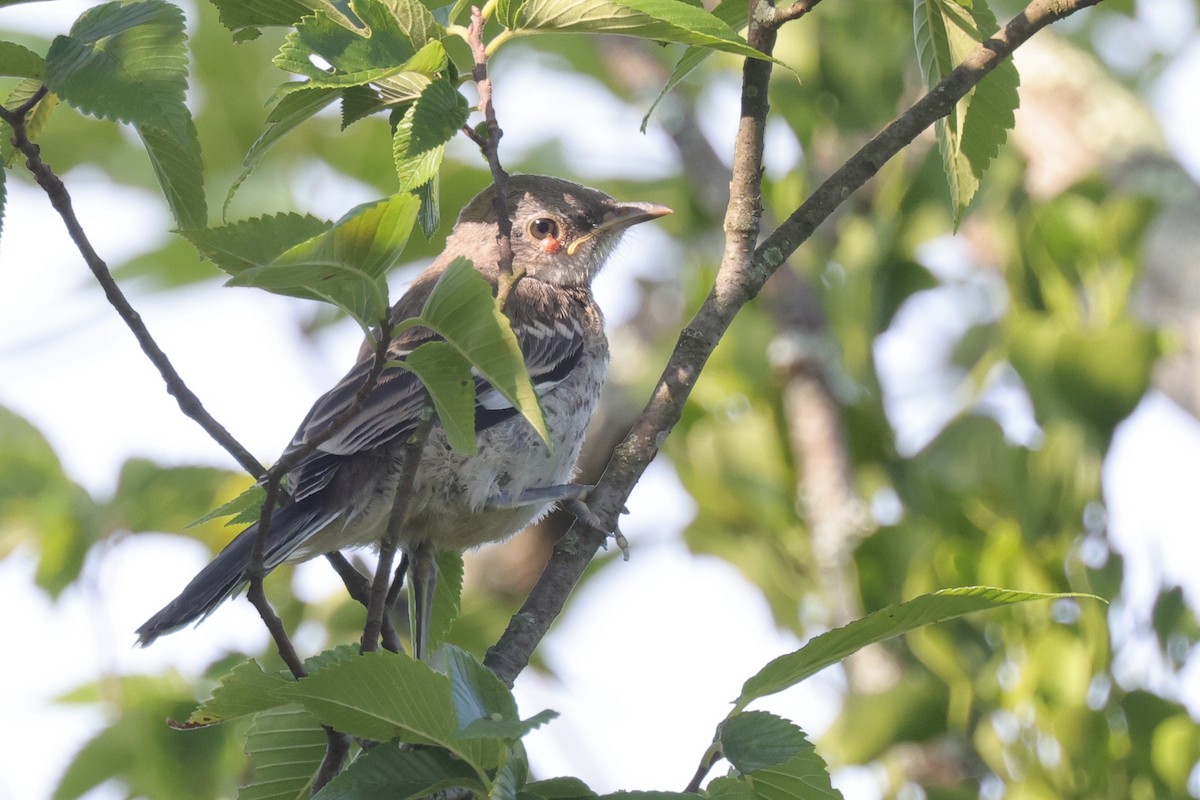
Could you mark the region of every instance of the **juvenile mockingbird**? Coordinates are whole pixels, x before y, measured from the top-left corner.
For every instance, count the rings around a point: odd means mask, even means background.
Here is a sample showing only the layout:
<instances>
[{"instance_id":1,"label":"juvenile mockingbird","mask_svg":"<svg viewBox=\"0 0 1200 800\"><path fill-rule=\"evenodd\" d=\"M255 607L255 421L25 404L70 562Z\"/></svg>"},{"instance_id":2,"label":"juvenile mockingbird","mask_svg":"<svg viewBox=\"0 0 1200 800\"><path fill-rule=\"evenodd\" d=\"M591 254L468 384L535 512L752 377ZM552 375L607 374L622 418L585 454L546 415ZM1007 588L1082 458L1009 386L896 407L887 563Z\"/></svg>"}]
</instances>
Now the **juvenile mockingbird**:
<instances>
[{"instance_id":1,"label":"juvenile mockingbird","mask_svg":"<svg viewBox=\"0 0 1200 800\"><path fill-rule=\"evenodd\" d=\"M436 551L461 550L508 537L548 513L555 502L581 498L581 487L568 485L606 374L609 358L602 316L589 287L628 227L672 212L656 204L619 202L600 191L548 176L513 175L507 189L515 268L526 272L510 293L505 308L540 400L553 448L547 449L535 431L500 393L479 377L474 381L478 454L469 456L453 451L436 421L425 444L409 501L409 518L398 543L408 555L416 603L415 652L423 658L436 568ZM289 498L272 516L263 551L264 569L346 548L378 543L383 536L403 469L405 443L418 426L429 396L412 371L386 368L358 411L287 474ZM205 617L246 583L258 525L245 529L166 606L137 629L140 645ZM391 309L391 324L419 314L434 284L452 259L465 256L495 287L498 273L497 217L493 206L494 186L474 197L460 215L443 252ZM365 344L356 365L336 386L316 401L285 452L293 452L318 436L351 405L372 364L373 351ZM413 327L397 335L388 346L388 359L401 361L420 344L440 338L427 328Z\"/></svg>"}]
</instances>

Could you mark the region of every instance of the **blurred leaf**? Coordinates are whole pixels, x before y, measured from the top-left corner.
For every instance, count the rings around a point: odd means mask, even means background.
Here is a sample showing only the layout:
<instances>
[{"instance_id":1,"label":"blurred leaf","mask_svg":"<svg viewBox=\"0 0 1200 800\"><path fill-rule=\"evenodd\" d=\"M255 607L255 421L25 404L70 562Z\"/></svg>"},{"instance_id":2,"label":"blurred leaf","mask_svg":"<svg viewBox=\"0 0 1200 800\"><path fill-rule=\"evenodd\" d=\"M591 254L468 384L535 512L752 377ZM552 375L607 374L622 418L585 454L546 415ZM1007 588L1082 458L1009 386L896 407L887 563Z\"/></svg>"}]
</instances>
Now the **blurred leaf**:
<instances>
[{"instance_id":1,"label":"blurred leaf","mask_svg":"<svg viewBox=\"0 0 1200 800\"><path fill-rule=\"evenodd\" d=\"M324 757L328 739L324 728L307 712L294 705L257 712L246 740L245 751L250 760L252 771L248 782L243 785L238 796L240 800L305 800L309 798L316 773Z\"/></svg>"},{"instance_id":2,"label":"blurred leaf","mask_svg":"<svg viewBox=\"0 0 1200 800\"><path fill-rule=\"evenodd\" d=\"M475 430L475 390L470 361L449 343L435 341L421 344L405 360L388 362L387 366L406 369L415 373L429 392L448 442L456 452L472 455L477 453ZM431 648L435 640L431 638Z\"/></svg>"},{"instance_id":3,"label":"blurred leaf","mask_svg":"<svg viewBox=\"0 0 1200 800\"><path fill-rule=\"evenodd\" d=\"M45 59L31 50L13 42L0 41L0 75L26 78L39 79L43 77L45 69Z\"/></svg>"},{"instance_id":4,"label":"blurred leaf","mask_svg":"<svg viewBox=\"0 0 1200 800\"><path fill-rule=\"evenodd\" d=\"M975 612L1027 601L1092 596L1072 593L1062 594L1020 592L989 587L966 587L944 590L921 596L901 604L878 610L846 625L815 637L801 649L773 660L745 683L735 705L735 711L743 709L752 701L791 687L824 668L840 661L869 644L885 640L920 627Z\"/></svg>"},{"instance_id":5,"label":"blurred leaf","mask_svg":"<svg viewBox=\"0 0 1200 800\"><path fill-rule=\"evenodd\" d=\"M60 103L60 98L52 93L47 93L30 111L26 116L26 133L31 141L37 141L49 120ZM5 107L12 109L18 107L31 98L43 84L40 79L27 79L19 82L9 94L4 103ZM19 160L20 153L16 150L11 127L7 122L0 121L0 157L5 167L12 168Z\"/></svg>"},{"instance_id":6,"label":"blurred leaf","mask_svg":"<svg viewBox=\"0 0 1200 800\"><path fill-rule=\"evenodd\" d=\"M181 530L190 524L246 480L244 476L221 469L204 467L167 467L142 459L131 459L122 464L115 493L107 507L111 526L135 532L155 531L168 532Z\"/></svg>"},{"instance_id":7,"label":"blurred leaf","mask_svg":"<svg viewBox=\"0 0 1200 800\"><path fill-rule=\"evenodd\" d=\"M175 675L159 677L137 676L106 677L106 690L101 694L91 687L89 692L108 699L107 710L112 721L86 743L61 777L52 796L54 800L75 800L108 780L119 779L131 796L209 798L230 795L232 788L230 778L236 771L236 744L227 730L211 729L182 732L168 728L162 720L184 716L193 703L189 688Z\"/></svg>"},{"instance_id":8,"label":"blurred leaf","mask_svg":"<svg viewBox=\"0 0 1200 800\"><path fill-rule=\"evenodd\" d=\"M84 490L69 479L50 444L35 427L14 413L0 406L0 440L5 444L0 449L0 556L7 555L21 545L32 546L39 555L36 583L55 597L75 580L81 570L89 547L102 536L101 517L96 504Z\"/></svg>"},{"instance_id":9,"label":"blurred leaf","mask_svg":"<svg viewBox=\"0 0 1200 800\"><path fill-rule=\"evenodd\" d=\"M317 9L330 10L334 4L325 0L211 0L218 9L221 23L235 34L235 41L242 41L256 37L259 33L257 27L292 26Z\"/></svg>"}]
</instances>

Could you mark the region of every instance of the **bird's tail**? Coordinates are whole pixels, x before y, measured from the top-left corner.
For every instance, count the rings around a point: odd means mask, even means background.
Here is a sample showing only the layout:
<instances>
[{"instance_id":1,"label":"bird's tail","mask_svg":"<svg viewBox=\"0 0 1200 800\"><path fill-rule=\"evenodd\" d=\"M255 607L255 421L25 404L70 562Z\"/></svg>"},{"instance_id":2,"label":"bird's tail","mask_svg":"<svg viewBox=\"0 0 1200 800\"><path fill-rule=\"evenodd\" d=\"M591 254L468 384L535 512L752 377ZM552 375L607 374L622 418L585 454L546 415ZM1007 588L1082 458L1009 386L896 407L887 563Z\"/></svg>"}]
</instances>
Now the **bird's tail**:
<instances>
[{"instance_id":1,"label":"bird's tail","mask_svg":"<svg viewBox=\"0 0 1200 800\"><path fill-rule=\"evenodd\" d=\"M226 599L246 584L258 527L257 522L238 535L205 567L192 579L179 595L137 629L138 646L148 646L160 636L206 618ZM300 544L333 520L322 512L314 498L307 498L303 501L287 505L274 512L263 551L263 567L269 571L284 561Z\"/></svg>"}]
</instances>

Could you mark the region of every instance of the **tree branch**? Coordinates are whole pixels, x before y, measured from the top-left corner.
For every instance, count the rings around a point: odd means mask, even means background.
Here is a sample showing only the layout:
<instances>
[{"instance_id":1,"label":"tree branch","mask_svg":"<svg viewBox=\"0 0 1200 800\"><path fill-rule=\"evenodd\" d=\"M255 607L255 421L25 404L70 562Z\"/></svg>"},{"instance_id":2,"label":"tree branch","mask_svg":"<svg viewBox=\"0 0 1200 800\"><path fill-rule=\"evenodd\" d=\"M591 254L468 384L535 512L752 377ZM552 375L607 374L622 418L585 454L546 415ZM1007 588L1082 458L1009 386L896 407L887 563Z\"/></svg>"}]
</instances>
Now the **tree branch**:
<instances>
[{"instance_id":1,"label":"tree branch","mask_svg":"<svg viewBox=\"0 0 1200 800\"><path fill-rule=\"evenodd\" d=\"M854 155L815 190L807 200L746 259L747 231L753 229L762 154L746 131L764 123L770 62L761 62L762 69L744 69L743 107L763 116L753 121L743 118L735 154L725 257L713 288L695 317L683 331L650 400L624 441L615 450L608 467L589 500L592 511L605 521L615 520L628 495L680 417L686 400L707 360L739 310L759 292L768 278L850 194L857 190L889 160L938 119L948 114L959 100L1017 48L1044 27L1103 0L1034 0L1000 32L980 45L962 64ZM551 562L499 641L489 651L484 662L510 686L562 608L566 598L600 545L602 537L576 524L555 549ZM746 192L743 181L752 175L755 187Z\"/></svg>"},{"instance_id":2,"label":"tree branch","mask_svg":"<svg viewBox=\"0 0 1200 800\"><path fill-rule=\"evenodd\" d=\"M497 285L497 298L502 310L514 285L524 276L524 268L515 265L511 241L512 223L508 213L507 192L508 175L500 163L498 149L503 132L499 125L493 101L492 86L487 67L488 56L483 40L483 33L486 20L480 8L472 7L470 24L468 30L468 40L474 60L472 75L479 91L479 110L484 115L487 134L486 139L473 130L466 128L470 137L480 148L488 163L495 188L493 205L497 218L497 234L499 279Z\"/></svg>"},{"instance_id":3,"label":"tree branch","mask_svg":"<svg viewBox=\"0 0 1200 800\"><path fill-rule=\"evenodd\" d=\"M250 474L261 480L266 470L204 407L200 400L188 387L149 332L139 313L134 309L113 278L107 265L92 246L74 211L71 198L63 182L41 158L39 146L29 139L26 124L27 113L47 94L44 85L16 110L0 107L0 117L12 127L14 146L26 156L26 165L64 223L71 238L106 295L107 299L136 338L142 350L158 370L166 385L168 393L174 397L183 413L196 422Z\"/></svg>"}]
</instances>

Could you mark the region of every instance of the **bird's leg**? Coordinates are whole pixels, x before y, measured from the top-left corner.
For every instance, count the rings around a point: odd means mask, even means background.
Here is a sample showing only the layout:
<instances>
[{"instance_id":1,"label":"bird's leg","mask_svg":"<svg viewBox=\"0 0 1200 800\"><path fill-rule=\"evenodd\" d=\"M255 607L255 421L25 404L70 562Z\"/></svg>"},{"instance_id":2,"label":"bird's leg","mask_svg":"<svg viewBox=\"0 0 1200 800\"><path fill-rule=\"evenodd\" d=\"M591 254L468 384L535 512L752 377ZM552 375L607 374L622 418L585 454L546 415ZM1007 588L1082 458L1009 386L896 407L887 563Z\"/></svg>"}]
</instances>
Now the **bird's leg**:
<instances>
[{"instance_id":1,"label":"bird's leg","mask_svg":"<svg viewBox=\"0 0 1200 800\"><path fill-rule=\"evenodd\" d=\"M591 510L586 503L589 493L596 487L592 485L580 484L568 484L545 487L528 488L516 494L501 492L487 499L486 507L497 509L515 508L523 506L557 503L585 525L606 535L612 535L617 545L621 550L626 561L629 556L629 546L627 540L617 527L612 530L595 514Z\"/></svg>"},{"instance_id":2,"label":"bird's leg","mask_svg":"<svg viewBox=\"0 0 1200 800\"><path fill-rule=\"evenodd\" d=\"M413 653L418 660L425 661L428 655L430 619L437 578L436 552L430 542L426 541L416 546L409 554L408 574L412 595L413 618L412 623Z\"/></svg>"}]
</instances>

